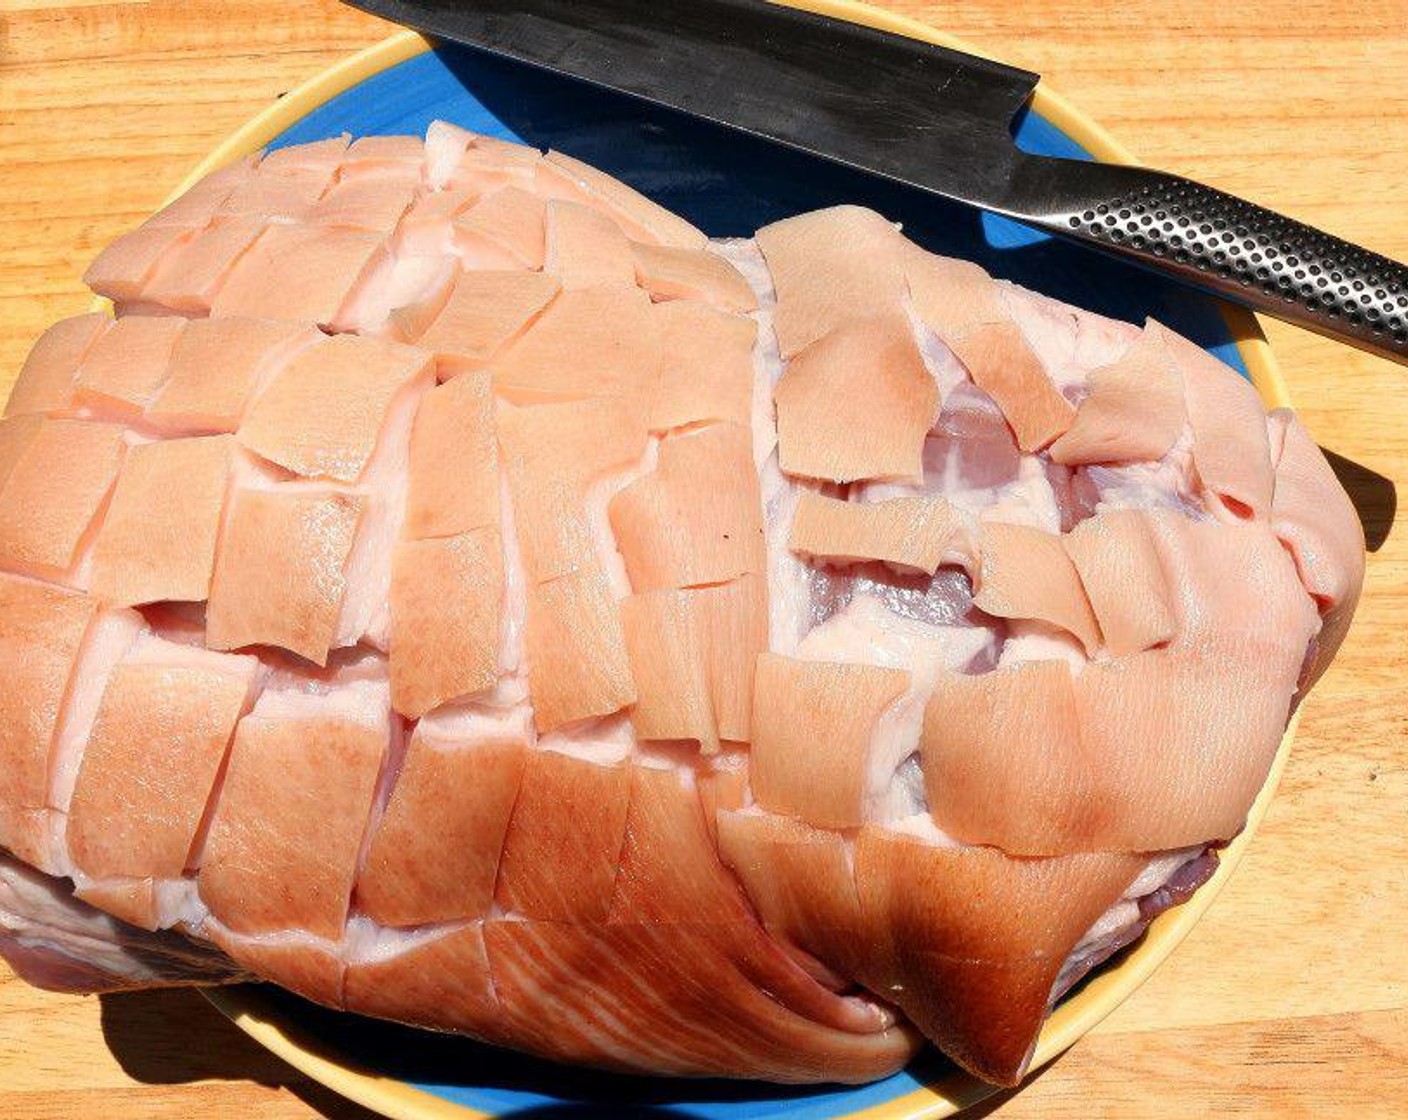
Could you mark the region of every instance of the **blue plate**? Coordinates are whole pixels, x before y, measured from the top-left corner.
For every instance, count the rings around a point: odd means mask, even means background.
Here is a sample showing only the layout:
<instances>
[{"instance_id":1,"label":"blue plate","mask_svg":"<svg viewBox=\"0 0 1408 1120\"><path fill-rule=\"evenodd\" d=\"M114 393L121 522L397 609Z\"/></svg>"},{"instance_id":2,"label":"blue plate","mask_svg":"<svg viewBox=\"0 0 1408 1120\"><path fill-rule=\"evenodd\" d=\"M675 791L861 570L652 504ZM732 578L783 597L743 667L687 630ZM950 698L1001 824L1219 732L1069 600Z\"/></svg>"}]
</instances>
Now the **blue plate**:
<instances>
[{"instance_id":1,"label":"blue plate","mask_svg":"<svg viewBox=\"0 0 1408 1120\"><path fill-rule=\"evenodd\" d=\"M715 236L749 235L760 225L805 210L846 202L868 205L902 223L907 234L930 249L979 261L994 274L1111 316L1138 322L1151 315L1203 345L1246 376L1247 368L1217 303L1180 286L1017 225L631 100L446 45L402 60L325 101L272 140L272 148L338 135L421 134L432 120L445 119L475 131L566 152L617 176ZM580 1071L477 1044L323 1010L280 991L212 996L227 1012L277 1023L282 1052L316 1056L299 1065L334 1087L397 1116L481 1115L526 1117L692 1117L713 1120L778 1117L803 1120L857 1116L915 1116L916 1091L940 1081L953 1098L954 1069L933 1055L887 1080L855 1089L778 1087L753 1083L639 1079ZM1081 159L1093 158L1069 136L1034 111L1017 122L1017 143L1031 152ZM412 1098L370 1091L367 1085L418 1089ZM354 1070L363 1087L355 1091L340 1083L336 1070ZM956 1095L967 1101L982 1093L971 1082Z\"/></svg>"}]
</instances>

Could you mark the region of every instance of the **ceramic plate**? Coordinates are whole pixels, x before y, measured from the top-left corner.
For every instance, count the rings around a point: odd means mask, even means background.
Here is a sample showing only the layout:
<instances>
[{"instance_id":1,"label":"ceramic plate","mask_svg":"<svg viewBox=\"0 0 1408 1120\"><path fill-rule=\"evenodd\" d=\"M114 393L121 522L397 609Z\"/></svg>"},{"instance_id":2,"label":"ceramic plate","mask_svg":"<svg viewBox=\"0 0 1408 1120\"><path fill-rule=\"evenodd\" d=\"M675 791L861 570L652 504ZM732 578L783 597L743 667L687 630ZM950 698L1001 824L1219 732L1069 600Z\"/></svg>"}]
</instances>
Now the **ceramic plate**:
<instances>
[{"instance_id":1,"label":"ceramic plate","mask_svg":"<svg viewBox=\"0 0 1408 1120\"><path fill-rule=\"evenodd\" d=\"M1269 405L1288 404L1284 387L1252 317L1111 260L1034 234L1023 227L608 94L402 33L348 60L287 95L213 152L191 178L257 147L293 144L340 134L419 134L438 117L477 131L559 149L620 177L715 236L748 235L765 222L839 201L868 205L903 223L907 234L931 249L977 260L995 274L1111 316L1138 321L1150 314L1200 343L1252 379ZM951 1115L992 1091L930 1055L885 1081L858 1088L785 1088L748 1083L650 1080L584 1072L449 1038L329 1012L274 989L244 987L208 993L211 1000L247 1032L319 1082L387 1116L412 1120L498 1116L650 1116L729 1120L744 1118L913 1120ZM1067 997L1044 1028L1033 1066L1050 1061L1123 1001L1167 956L1207 908L1241 856L1277 782L1289 745L1289 732L1245 831L1225 853L1218 874L1186 905L1157 918L1142 940ZM1015 131L1019 145L1034 152L1071 158L1133 162L1107 134L1043 86ZM918 23L851 3L813 2L807 7L970 50Z\"/></svg>"}]
</instances>

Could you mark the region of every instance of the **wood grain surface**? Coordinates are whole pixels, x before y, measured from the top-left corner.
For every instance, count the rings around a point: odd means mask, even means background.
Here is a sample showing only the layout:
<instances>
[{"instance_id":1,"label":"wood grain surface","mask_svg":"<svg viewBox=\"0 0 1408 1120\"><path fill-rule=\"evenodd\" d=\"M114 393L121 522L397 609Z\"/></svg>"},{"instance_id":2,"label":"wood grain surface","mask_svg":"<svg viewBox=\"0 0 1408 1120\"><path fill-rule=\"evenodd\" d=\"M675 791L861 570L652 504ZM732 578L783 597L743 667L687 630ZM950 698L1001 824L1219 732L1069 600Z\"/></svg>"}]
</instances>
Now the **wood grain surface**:
<instances>
[{"instance_id":1,"label":"wood grain surface","mask_svg":"<svg viewBox=\"0 0 1408 1120\"><path fill-rule=\"evenodd\" d=\"M1408 371L1272 322L1267 329L1311 433L1337 456L1375 544L1358 621L1335 666L1308 701L1285 783L1239 872L1206 918L1157 976L1093 1033L1026 1086L979 1111L1000 1118L1252 1116L1408 1117L1408 533L1393 523L1395 482L1408 479ZM1041 73L1149 162L1247 196L1401 259L1408 259L1408 1L1304 0L1294 6L1219 0L1143 0L1077 5L1048 0L955 0L947 5L881 0ZM85 308L80 272L99 248L147 213L219 138L295 84L389 31L386 24L326 0L201 0L107 3L73 0L0 0L0 390L4 390L34 337L53 319ZM34 992L0 969L0 1118L345 1118L367 1116L265 1053L189 991L87 999Z\"/></svg>"}]
</instances>

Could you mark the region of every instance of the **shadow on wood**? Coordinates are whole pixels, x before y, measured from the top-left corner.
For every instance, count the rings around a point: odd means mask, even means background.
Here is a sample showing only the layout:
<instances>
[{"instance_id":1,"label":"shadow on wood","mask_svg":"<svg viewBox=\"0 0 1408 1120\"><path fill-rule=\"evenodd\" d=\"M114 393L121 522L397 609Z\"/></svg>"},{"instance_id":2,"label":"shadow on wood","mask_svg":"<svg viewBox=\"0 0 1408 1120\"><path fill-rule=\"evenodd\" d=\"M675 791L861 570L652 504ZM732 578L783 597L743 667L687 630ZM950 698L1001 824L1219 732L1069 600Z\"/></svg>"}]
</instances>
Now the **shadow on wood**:
<instances>
[{"instance_id":1,"label":"shadow on wood","mask_svg":"<svg viewBox=\"0 0 1408 1120\"><path fill-rule=\"evenodd\" d=\"M1062 1061L1070 1051L1066 1050L1057 1056L1014 1088L999 1091L969 1107L962 1112L963 1120L983 1120L992 1115L1018 1095L1026 1091Z\"/></svg>"},{"instance_id":2,"label":"shadow on wood","mask_svg":"<svg viewBox=\"0 0 1408 1120\"><path fill-rule=\"evenodd\" d=\"M99 996L103 1036L111 1053L128 1076L145 1084L170 1085L209 1080L246 1081L287 1090L328 1120L374 1120L375 1114L338 1096L332 1091L312 1081L249 1038L194 991L173 989Z\"/></svg>"},{"instance_id":3,"label":"shadow on wood","mask_svg":"<svg viewBox=\"0 0 1408 1120\"><path fill-rule=\"evenodd\" d=\"M1328 449L1321 447L1322 451L1335 474L1348 493L1361 521L1368 551L1375 552L1382 546L1392 527L1396 513L1396 487L1392 480Z\"/></svg>"}]
</instances>

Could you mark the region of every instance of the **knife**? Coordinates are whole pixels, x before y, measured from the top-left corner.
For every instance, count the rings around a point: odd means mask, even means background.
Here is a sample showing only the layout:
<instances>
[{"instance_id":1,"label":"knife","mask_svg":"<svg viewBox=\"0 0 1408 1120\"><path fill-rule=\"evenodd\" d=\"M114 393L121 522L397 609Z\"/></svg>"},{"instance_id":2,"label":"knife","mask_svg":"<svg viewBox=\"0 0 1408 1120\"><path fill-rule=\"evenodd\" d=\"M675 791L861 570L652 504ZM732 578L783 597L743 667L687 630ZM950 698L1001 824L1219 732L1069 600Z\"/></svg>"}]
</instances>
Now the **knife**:
<instances>
[{"instance_id":1,"label":"knife","mask_svg":"<svg viewBox=\"0 0 1408 1120\"><path fill-rule=\"evenodd\" d=\"M746 0L349 0L357 7L436 36L593 84L1001 215L1094 248L1384 357L1408 364L1408 266L1201 183L1151 169L1033 155L1016 148L1012 120L1031 97L1040 75L935 45L792 7Z\"/></svg>"}]
</instances>

